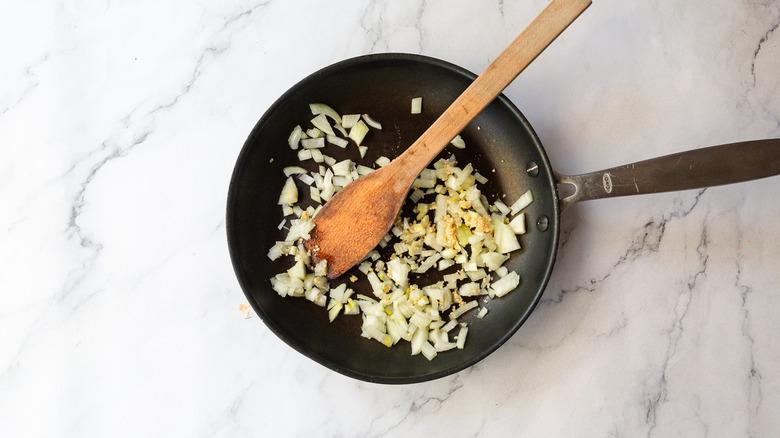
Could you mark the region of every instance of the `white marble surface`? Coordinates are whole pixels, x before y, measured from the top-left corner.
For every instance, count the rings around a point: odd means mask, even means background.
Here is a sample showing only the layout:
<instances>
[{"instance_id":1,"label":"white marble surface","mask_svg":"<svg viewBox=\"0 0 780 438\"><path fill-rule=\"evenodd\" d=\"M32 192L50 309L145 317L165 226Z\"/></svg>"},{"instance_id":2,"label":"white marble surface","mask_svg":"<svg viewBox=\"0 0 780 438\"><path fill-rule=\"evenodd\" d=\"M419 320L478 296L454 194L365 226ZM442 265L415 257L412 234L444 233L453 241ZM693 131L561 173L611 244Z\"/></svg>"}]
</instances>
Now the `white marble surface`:
<instances>
[{"instance_id":1,"label":"white marble surface","mask_svg":"<svg viewBox=\"0 0 780 438\"><path fill-rule=\"evenodd\" d=\"M24 1L4 1L0 15L0 55L0 436L487 436L777 436L780 430L780 283L779 178L699 191L584 203L565 212L560 258L542 303L511 341L474 367L447 378L410 386L384 386L355 381L325 369L280 342L255 316L245 320L236 307L245 300L233 274L226 246L224 214L229 177L244 139L266 108L291 85L322 66L356 55L389 51L425 53L480 72L546 4L546 0L458 1L108 1ZM507 93L533 124L559 172L579 173L692 148L734 141L780 136L780 2L751 0L632 1L595 0L595 4L508 88Z\"/></svg>"}]
</instances>

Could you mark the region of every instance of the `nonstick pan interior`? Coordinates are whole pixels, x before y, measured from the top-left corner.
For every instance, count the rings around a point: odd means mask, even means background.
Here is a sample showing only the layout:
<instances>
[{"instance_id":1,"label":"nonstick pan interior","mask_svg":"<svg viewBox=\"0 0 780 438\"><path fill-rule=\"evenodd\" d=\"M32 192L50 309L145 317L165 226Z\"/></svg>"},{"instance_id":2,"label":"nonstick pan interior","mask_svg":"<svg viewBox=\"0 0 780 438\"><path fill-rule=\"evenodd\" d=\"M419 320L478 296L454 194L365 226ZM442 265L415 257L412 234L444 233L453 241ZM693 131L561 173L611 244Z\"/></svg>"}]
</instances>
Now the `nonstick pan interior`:
<instances>
[{"instance_id":1,"label":"nonstick pan interior","mask_svg":"<svg viewBox=\"0 0 780 438\"><path fill-rule=\"evenodd\" d=\"M483 319L476 319L473 312L461 318L470 328L465 349L442 352L430 362L421 355L411 356L409 343L402 341L391 349L360 336L361 316L341 314L332 324L328 320L327 310L301 298L283 298L271 289L269 278L293 265L292 257L283 257L271 263L266 254L275 241L283 239L286 231L276 229L283 217L276 200L286 179L282 172L283 167L299 164L296 153L287 146L288 135L297 124L306 127L312 117L308 103L326 103L341 113L367 113L384 125L382 131L372 130L363 142L369 147L366 158L360 159L353 142L344 150L331 145L324 152L339 160L349 158L369 166L381 155L393 159L413 142L474 79L475 75L454 65L428 57L404 54L384 54L353 58L325 68L300 81L270 107L251 132L238 158L230 186L227 207L227 233L231 257L238 280L254 310L274 333L299 352L336 371L361 380L384 383L410 383L434 379L459 371L481 360L509 339L527 318L540 298L550 276L556 253L559 231L558 200L551 168L539 140L525 118L505 96L501 95L470 123L461 135L468 146L464 151L449 147L442 153L443 158L454 154L461 167L469 162L491 181L482 189L492 203L498 196L509 205L528 189L532 189L535 200L526 211L528 232L519 239L523 249L515 253L505 266L520 273L521 283L517 290L486 304L489 312ZM365 275L354 269L331 283L331 287L346 282L359 293L371 294ZM432 270L424 275L411 275L411 281L422 286L439 281L442 275L454 271L454 267L442 273ZM423 114L410 115L411 98L423 97ZM299 180L300 205L310 205L307 191ZM300 165L310 170L316 164L309 160ZM353 273L359 280L352 284L348 279ZM528 172L529 163L537 170Z\"/></svg>"}]
</instances>

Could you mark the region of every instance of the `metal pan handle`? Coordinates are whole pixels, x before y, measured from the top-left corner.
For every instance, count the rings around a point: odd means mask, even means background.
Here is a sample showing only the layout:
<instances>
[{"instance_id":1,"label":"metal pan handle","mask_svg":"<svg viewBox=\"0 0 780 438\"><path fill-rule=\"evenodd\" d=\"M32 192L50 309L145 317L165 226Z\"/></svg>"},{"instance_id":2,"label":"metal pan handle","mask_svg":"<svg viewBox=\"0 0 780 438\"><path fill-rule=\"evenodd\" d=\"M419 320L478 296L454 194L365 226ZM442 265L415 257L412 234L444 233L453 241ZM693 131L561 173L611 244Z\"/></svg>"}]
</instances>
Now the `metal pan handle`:
<instances>
[{"instance_id":1,"label":"metal pan handle","mask_svg":"<svg viewBox=\"0 0 780 438\"><path fill-rule=\"evenodd\" d=\"M560 200L561 212L574 202L612 197L673 191L701 188L747 181L780 174L780 139L766 139L728 144L692 150L585 174L570 176L555 173L557 184L567 184L573 186L574 193Z\"/></svg>"}]
</instances>

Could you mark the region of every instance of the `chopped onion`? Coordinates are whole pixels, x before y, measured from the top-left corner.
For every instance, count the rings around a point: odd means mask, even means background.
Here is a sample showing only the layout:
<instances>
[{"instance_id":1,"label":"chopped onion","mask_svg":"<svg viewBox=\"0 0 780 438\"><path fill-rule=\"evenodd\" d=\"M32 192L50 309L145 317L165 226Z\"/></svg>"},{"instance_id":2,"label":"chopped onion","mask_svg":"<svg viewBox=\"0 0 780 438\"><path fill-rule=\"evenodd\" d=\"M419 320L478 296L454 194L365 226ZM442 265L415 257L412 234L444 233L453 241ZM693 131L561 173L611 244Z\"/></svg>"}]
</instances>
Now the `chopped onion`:
<instances>
[{"instance_id":1,"label":"chopped onion","mask_svg":"<svg viewBox=\"0 0 780 438\"><path fill-rule=\"evenodd\" d=\"M271 247L267 254L268 258L273 261L274 260L278 259L284 252L284 242L276 242L276 244L275 245Z\"/></svg>"},{"instance_id":2,"label":"chopped onion","mask_svg":"<svg viewBox=\"0 0 780 438\"><path fill-rule=\"evenodd\" d=\"M310 186L310 196L314 202L321 203L322 201L321 197L320 196L320 192L318 188L314 186Z\"/></svg>"},{"instance_id":3,"label":"chopped onion","mask_svg":"<svg viewBox=\"0 0 780 438\"><path fill-rule=\"evenodd\" d=\"M374 171L374 169L365 166L359 165L356 166L357 173L361 176L366 175Z\"/></svg>"},{"instance_id":4,"label":"chopped onion","mask_svg":"<svg viewBox=\"0 0 780 438\"><path fill-rule=\"evenodd\" d=\"M328 134L327 136L326 134L326 140L330 143L342 148L344 148L348 145L348 141L332 134Z\"/></svg>"},{"instance_id":5,"label":"chopped onion","mask_svg":"<svg viewBox=\"0 0 780 438\"><path fill-rule=\"evenodd\" d=\"M362 117L365 121L367 125L373 128L381 130L382 128L381 124L376 121L373 119L367 114L363 114Z\"/></svg>"},{"instance_id":6,"label":"chopped onion","mask_svg":"<svg viewBox=\"0 0 780 438\"><path fill-rule=\"evenodd\" d=\"M509 226L515 234L525 234L526 230L525 219L525 213L521 213L509 222Z\"/></svg>"},{"instance_id":7,"label":"chopped onion","mask_svg":"<svg viewBox=\"0 0 780 438\"><path fill-rule=\"evenodd\" d=\"M355 124L350 130L348 136L351 139L359 146L360 146L369 129L366 125L362 120L358 120Z\"/></svg>"},{"instance_id":8,"label":"chopped onion","mask_svg":"<svg viewBox=\"0 0 780 438\"><path fill-rule=\"evenodd\" d=\"M375 163L381 167L383 167L390 163L391 161L390 159L384 156L382 156L375 160Z\"/></svg>"},{"instance_id":9,"label":"chopped onion","mask_svg":"<svg viewBox=\"0 0 780 438\"><path fill-rule=\"evenodd\" d=\"M312 138L301 140L301 145L306 149L325 148L325 141L324 137L315 137L317 138Z\"/></svg>"},{"instance_id":10,"label":"chopped onion","mask_svg":"<svg viewBox=\"0 0 780 438\"><path fill-rule=\"evenodd\" d=\"M298 200L298 193L297 188L294 181L292 177L288 177L284 186L283 187L278 201L278 205L291 205L295 204Z\"/></svg>"},{"instance_id":11,"label":"chopped onion","mask_svg":"<svg viewBox=\"0 0 780 438\"><path fill-rule=\"evenodd\" d=\"M515 234L509 226L499 221L493 221L494 229L494 237L497 247L497 252L504 254L520 249L520 245Z\"/></svg>"},{"instance_id":12,"label":"chopped onion","mask_svg":"<svg viewBox=\"0 0 780 438\"><path fill-rule=\"evenodd\" d=\"M511 214L516 214L523 209L532 203L533 197L531 190L527 190L524 194L520 196L516 202L512 204L511 209Z\"/></svg>"},{"instance_id":13,"label":"chopped onion","mask_svg":"<svg viewBox=\"0 0 780 438\"><path fill-rule=\"evenodd\" d=\"M466 325L462 325L457 336L456 335L457 341L457 347L458 349L462 349L464 348L467 335L468 331L468 327Z\"/></svg>"},{"instance_id":14,"label":"chopped onion","mask_svg":"<svg viewBox=\"0 0 780 438\"><path fill-rule=\"evenodd\" d=\"M419 329L415 331L412 337L411 346L411 354L414 355L419 354L422 350L423 343L427 343L428 330L418 326Z\"/></svg>"},{"instance_id":15,"label":"chopped onion","mask_svg":"<svg viewBox=\"0 0 780 438\"><path fill-rule=\"evenodd\" d=\"M301 138L302 133L302 129L299 124L293 130L288 138L288 143L290 147L294 150L298 149Z\"/></svg>"},{"instance_id":16,"label":"chopped onion","mask_svg":"<svg viewBox=\"0 0 780 438\"><path fill-rule=\"evenodd\" d=\"M324 114L319 114L310 121L315 127L327 135L336 136L332 128L328 122Z\"/></svg>"},{"instance_id":17,"label":"chopped onion","mask_svg":"<svg viewBox=\"0 0 780 438\"><path fill-rule=\"evenodd\" d=\"M353 164L354 164L351 160L347 159L337 163L332 166L332 170L335 175L346 176L350 175L353 168Z\"/></svg>"},{"instance_id":18,"label":"chopped onion","mask_svg":"<svg viewBox=\"0 0 780 438\"><path fill-rule=\"evenodd\" d=\"M338 314L343 308L343 304L335 300L331 299L328 305L328 310L329 320L330 322L334 321Z\"/></svg>"},{"instance_id":19,"label":"chopped onion","mask_svg":"<svg viewBox=\"0 0 780 438\"><path fill-rule=\"evenodd\" d=\"M460 135L456 135L452 140L450 143L455 147L459 149L465 149L465 143L463 139L462 139Z\"/></svg>"},{"instance_id":20,"label":"chopped onion","mask_svg":"<svg viewBox=\"0 0 780 438\"><path fill-rule=\"evenodd\" d=\"M519 284L520 280L519 275L515 272L511 272L505 276L491 285L489 292L498 297L501 297L505 295L509 292L515 289Z\"/></svg>"},{"instance_id":21,"label":"chopped onion","mask_svg":"<svg viewBox=\"0 0 780 438\"><path fill-rule=\"evenodd\" d=\"M333 125L334 130L335 130L342 134L342 136L347 137L348 135L348 134L345 128L340 124L337 123Z\"/></svg>"},{"instance_id":22,"label":"chopped onion","mask_svg":"<svg viewBox=\"0 0 780 438\"><path fill-rule=\"evenodd\" d=\"M297 166L288 166L290 167L285 167L283 170L284 175L288 177L294 174L305 174L306 170L301 167Z\"/></svg>"},{"instance_id":23,"label":"chopped onion","mask_svg":"<svg viewBox=\"0 0 780 438\"><path fill-rule=\"evenodd\" d=\"M348 115L344 115L342 119L341 126L342 124L343 128L348 129L352 128L360 119L361 115L359 114L350 114Z\"/></svg>"},{"instance_id":24,"label":"chopped onion","mask_svg":"<svg viewBox=\"0 0 780 438\"><path fill-rule=\"evenodd\" d=\"M271 278L271 287L282 297L303 297L317 305L327 308L329 320L333 321L341 313L348 315L362 314L361 336L377 341L389 347L403 340L411 342L412 355L421 353L431 361L439 352L464 348L468 327L463 323L451 343L449 334L459 325L457 319L477 307L481 296L500 297L515 289L520 283L519 275L503 266L511 252L520 248L516 235L525 231L525 214L518 214L511 222L506 219L509 214L518 212L532 201L530 191L509 208L500 200L490 203L478 185L488 182L470 163L460 166L454 156L436 161L415 179L406 202L414 203L409 217L399 217L378 246L392 248L395 254L383 261L376 249L365 256L357 268L367 278L373 297L357 294L342 281L331 287L326 275L326 261L313 266L311 258L299 241L308 238L314 226L312 219L326 202L342 187L375 170L350 159L339 161L323 152L334 146L346 149L348 136L357 144L360 157L364 159L368 148L361 144L370 127L381 130L381 125L366 114L340 115L327 105L311 104L313 127L305 132L298 125L288 139L291 148L304 147L296 152L301 161L312 159L319 164L311 173L301 166L289 166L282 169L287 179L279 199L285 218L278 226L284 228L290 215L286 239L276 242L267 253L269 259L276 260L285 255L295 258L295 265ZM421 287L413 283L411 275L424 273L432 268L442 271L453 268L440 282ZM309 204L298 205L298 189L293 175L309 188L309 196L303 201ZM382 168L392 161L386 157L379 157L374 163ZM459 135L451 141L455 147L462 148L466 145ZM479 318L486 316L487 308L483 307L475 315ZM354 275L348 280L353 283L358 279Z\"/></svg>"},{"instance_id":25,"label":"chopped onion","mask_svg":"<svg viewBox=\"0 0 780 438\"><path fill-rule=\"evenodd\" d=\"M429 361L436 357L437 353L436 349L427 341L426 341L422 344L421 349L422 354L429 360Z\"/></svg>"},{"instance_id":26,"label":"chopped onion","mask_svg":"<svg viewBox=\"0 0 780 438\"><path fill-rule=\"evenodd\" d=\"M496 200L493 205L500 211L502 215L508 215L511 211L509 207L508 207L502 202L500 200Z\"/></svg>"},{"instance_id":27,"label":"chopped onion","mask_svg":"<svg viewBox=\"0 0 780 438\"><path fill-rule=\"evenodd\" d=\"M489 270L494 271L498 270L505 261L509 259L509 255L504 255L497 252L485 252L480 255L481 259L484 264Z\"/></svg>"},{"instance_id":28,"label":"chopped onion","mask_svg":"<svg viewBox=\"0 0 780 438\"><path fill-rule=\"evenodd\" d=\"M313 103L309 105L311 111L314 116L318 115L323 114L333 119L335 123L342 124L342 119L336 111L327 105L319 103Z\"/></svg>"},{"instance_id":29,"label":"chopped onion","mask_svg":"<svg viewBox=\"0 0 780 438\"><path fill-rule=\"evenodd\" d=\"M478 302L475 300L469 302L450 313L449 317L451 320L455 320L470 310L471 310L478 306Z\"/></svg>"},{"instance_id":30,"label":"chopped onion","mask_svg":"<svg viewBox=\"0 0 780 438\"><path fill-rule=\"evenodd\" d=\"M422 97L416 97L411 100L411 114L420 114L422 110Z\"/></svg>"}]
</instances>

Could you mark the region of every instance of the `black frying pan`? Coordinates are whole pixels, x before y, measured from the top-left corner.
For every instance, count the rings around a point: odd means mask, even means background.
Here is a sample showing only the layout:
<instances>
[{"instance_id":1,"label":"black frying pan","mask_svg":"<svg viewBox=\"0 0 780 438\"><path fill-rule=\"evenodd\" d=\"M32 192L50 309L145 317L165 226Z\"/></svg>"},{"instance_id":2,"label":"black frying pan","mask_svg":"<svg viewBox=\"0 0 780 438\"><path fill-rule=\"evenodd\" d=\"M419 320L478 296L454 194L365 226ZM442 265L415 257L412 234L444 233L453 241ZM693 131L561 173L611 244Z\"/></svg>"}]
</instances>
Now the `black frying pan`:
<instances>
[{"instance_id":1,"label":"black frying pan","mask_svg":"<svg viewBox=\"0 0 780 438\"><path fill-rule=\"evenodd\" d=\"M433 58L404 54L382 54L354 58L326 67L296 84L269 108L250 134L238 158L230 185L227 207L227 233L231 257L238 280L254 310L274 333L301 353L338 372L362 380L384 383L409 383L425 381L452 374L478 362L506 342L525 321L541 297L552 272L558 244L561 206L582 199L629 194L634 190L648 192L687 188L681 183L657 189L629 174L626 167L572 178L555 175L540 142L527 120L504 95L500 95L460 133L468 146L464 151L448 147L441 156L454 154L461 166L469 162L491 180L482 189L492 203L499 195L508 205L530 188L536 200L527 208L528 232L519 238L523 249L505 264L520 274L522 283L514 292L486 304L489 314L478 321L473 311L460 319L471 324L465 349L442 352L432 361L410 354L410 345L402 341L391 349L360 336L361 317L341 315L331 324L325 309L301 298L281 298L270 286L269 278L293 265L290 257L271 262L266 255L270 247L287 233L276 229L283 217L276 200L285 181L281 168L298 164L297 153L287 146L287 136L296 125L306 123L312 118L308 103L327 103L342 114L366 112L383 124L383 131L372 130L363 143L370 147L363 163L373 163L379 156L395 157L408 147L463 91L477 76L459 67ZM691 181L690 187L740 181L780 173L778 141L761 146L754 161L762 163L762 171L713 182L711 178ZM360 292L371 291L364 275L354 269L331 283L332 287L348 280L353 273L360 279L349 286ZM360 159L353 144L345 150L330 145L326 153L337 159ZM560 202L555 179L577 186L576 194ZM412 282L423 285L438 281L444 273L433 270L423 275L412 276ZM423 96L423 114L410 115L410 99ZM662 158L654 172L664 174L670 165ZM301 205L309 205L308 190L299 190ZM766 153L774 153L776 159L766 166ZM712 150L712 154L720 158L730 150ZM675 156L674 163L687 166L689 162ZM302 166L312 170L314 162L305 161ZM702 153L687 159L700 160Z\"/></svg>"}]
</instances>

